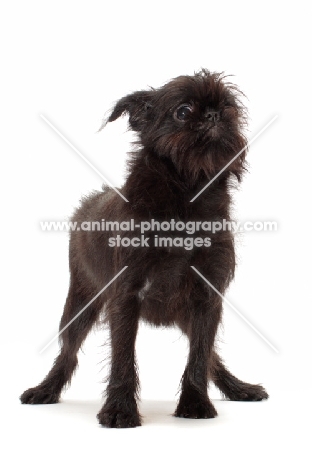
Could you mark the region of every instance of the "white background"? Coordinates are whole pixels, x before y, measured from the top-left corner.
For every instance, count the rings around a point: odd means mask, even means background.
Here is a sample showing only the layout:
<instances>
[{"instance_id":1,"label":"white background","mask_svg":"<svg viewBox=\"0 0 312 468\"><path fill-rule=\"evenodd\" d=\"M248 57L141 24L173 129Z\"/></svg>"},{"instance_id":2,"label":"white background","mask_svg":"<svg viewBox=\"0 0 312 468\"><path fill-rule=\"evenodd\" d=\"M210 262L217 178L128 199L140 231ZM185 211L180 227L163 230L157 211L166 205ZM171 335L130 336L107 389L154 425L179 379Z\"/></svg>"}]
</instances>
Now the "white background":
<instances>
[{"instance_id":1,"label":"white background","mask_svg":"<svg viewBox=\"0 0 312 468\"><path fill-rule=\"evenodd\" d=\"M311 111L309 29L307 2L191 1L133 2L11 1L1 6L1 160L2 332L1 336L2 418L5 440L1 455L4 466L125 466L189 466L285 466L310 466L311 460L307 434L310 429L310 370L309 352L311 301L311 211L310 207ZM82 195L101 187L102 180L39 116L44 114L115 186L123 182L126 154L132 135L126 133L126 119L121 119L97 134L104 113L125 93L152 86L156 87L179 74L191 74L201 67L236 75L232 78L248 96L250 139L275 115L279 117L252 146L249 153L250 171L236 195L236 218L242 220L277 220L279 228L277 233L246 233L238 238L239 268L226 297L279 349L278 355L228 307L224 307L224 325L220 335L220 349L230 369L241 378L254 383L263 382L270 395L269 401L257 403L224 402L215 388L209 391L220 416L213 420L192 421L173 418L179 382L187 356L187 343L178 331L140 328L137 345L142 391L143 427L130 430L100 429L95 416L101 406L102 380L108 371L103 360L107 354L107 331L98 330L88 338L79 357L79 370L60 405L34 406L20 405L18 397L25 389L38 383L48 371L58 350L56 342L40 355L39 350L56 334L68 286L68 235L64 233L43 233L39 221L68 219Z\"/></svg>"}]
</instances>

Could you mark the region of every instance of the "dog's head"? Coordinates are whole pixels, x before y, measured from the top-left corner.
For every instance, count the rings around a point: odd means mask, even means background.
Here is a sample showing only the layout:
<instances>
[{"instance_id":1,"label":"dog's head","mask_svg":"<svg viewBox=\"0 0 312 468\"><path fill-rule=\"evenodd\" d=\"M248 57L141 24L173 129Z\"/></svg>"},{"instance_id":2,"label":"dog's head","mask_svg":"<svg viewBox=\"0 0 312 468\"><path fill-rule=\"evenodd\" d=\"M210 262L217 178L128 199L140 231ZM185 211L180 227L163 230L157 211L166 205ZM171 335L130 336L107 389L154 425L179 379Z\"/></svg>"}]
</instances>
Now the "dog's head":
<instances>
[{"instance_id":1,"label":"dog's head","mask_svg":"<svg viewBox=\"0 0 312 468\"><path fill-rule=\"evenodd\" d=\"M201 173L210 178L222 169L241 151L240 155L227 167L226 172L232 173L239 179L244 168L245 150L246 141L243 132L246 121L246 111L240 100L241 94L237 87L225 81L223 74L211 73L204 69L192 76L179 76L158 89L152 89L145 91L139 91L124 97L117 102L107 121L112 122L126 112L129 116L129 127L138 133L140 138L140 144L154 155L172 160L180 174L190 178L195 181Z\"/></svg>"}]
</instances>

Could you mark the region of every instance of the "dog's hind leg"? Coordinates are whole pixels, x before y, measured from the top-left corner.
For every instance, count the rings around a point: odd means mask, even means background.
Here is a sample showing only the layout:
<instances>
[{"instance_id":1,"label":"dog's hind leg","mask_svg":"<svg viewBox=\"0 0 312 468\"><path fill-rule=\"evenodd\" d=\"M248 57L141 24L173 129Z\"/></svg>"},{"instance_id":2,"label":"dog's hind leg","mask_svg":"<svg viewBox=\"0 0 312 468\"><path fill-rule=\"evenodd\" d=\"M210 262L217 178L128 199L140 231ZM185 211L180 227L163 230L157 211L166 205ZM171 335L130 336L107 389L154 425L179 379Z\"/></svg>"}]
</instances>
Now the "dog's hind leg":
<instances>
[{"instance_id":1,"label":"dog's hind leg","mask_svg":"<svg viewBox=\"0 0 312 468\"><path fill-rule=\"evenodd\" d=\"M65 385L70 383L71 378L77 366L77 353L88 333L97 319L101 311L104 299L100 296L95 300L60 334L61 349L57 357L51 370L42 382L36 387L26 390L20 397L22 403L29 404L49 404L58 402L62 390ZM72 274L71 282L60 325L60 331L93 299L97 291L78 280L74 279Z\"/></svg>"},{"instance_id":2,"label":"dog's hind leg","mask_svg":"<svg viewBox=\"0 0 312 468\"><path fill-rule=\"evenodd\" d=\"M213 358L212 373L211 377L214 383L226 398L233 401L258 401L269 398L265 389L260 385L246 383L233 376L225 366L216 352L213 352Z\"/></svg>"}]
</instances>

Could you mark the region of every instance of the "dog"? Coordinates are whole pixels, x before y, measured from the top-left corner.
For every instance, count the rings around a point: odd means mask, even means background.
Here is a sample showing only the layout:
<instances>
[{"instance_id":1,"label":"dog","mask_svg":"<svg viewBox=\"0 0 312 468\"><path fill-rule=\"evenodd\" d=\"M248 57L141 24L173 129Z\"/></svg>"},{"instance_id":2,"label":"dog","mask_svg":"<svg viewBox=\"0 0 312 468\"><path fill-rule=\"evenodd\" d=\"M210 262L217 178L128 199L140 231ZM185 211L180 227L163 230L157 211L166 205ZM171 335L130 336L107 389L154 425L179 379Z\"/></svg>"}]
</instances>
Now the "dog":
<instances>
[{"instance_id":1,"label":"dog","mask_svg":"<svg viewBox=\"0 0 312 468\"><path fill-rule=\"evenodd\" d=\"M126 180L119 193L107 186L85 198L71 219L82 226L86 222L112 222L113 230L74 230L71 234L69 250L70 278L69 290L60 324L60 351L50 372L38 386L25 391L20 398L23 404L49 404L58 402L63 388L69 383L77 365L77 353L93 325L103 317L109 325L111 345L111 367L104 405L97 416L100 424L106 427L126 428L140 426L143 419L138 411L139 383L135 352L135 344L139 321L143 320L155 326L177 326L189 339L189 356L180 384L180 395L174 416L186 418L214 418L217 413L208 395L207 386L211 380L227 399L238 401L257 401L269 398L266 390L260 385L245 383L231 374L219 356L216 347L216 335L222 314L222 297L234 275L235 267L234 235L230 230L206 232L203 222L230 221L231 187L240 182L246 168L247 141L245 135L247 112L242 102L242 94L236 86L228 82L226 75L202 69L191 76L179 76L157 89L152 88L127 95L117 102L103 126L125 114L128 115L129 128L137 133L136 149L130 155ZM180 227L197 226L195 239ZM142 233L142 224L145 229L149 221L151 227L146 238ZM179 226L178 238L172 229ZM121 231L122 222L128 229Z\"/></svg>"}]
</instances>

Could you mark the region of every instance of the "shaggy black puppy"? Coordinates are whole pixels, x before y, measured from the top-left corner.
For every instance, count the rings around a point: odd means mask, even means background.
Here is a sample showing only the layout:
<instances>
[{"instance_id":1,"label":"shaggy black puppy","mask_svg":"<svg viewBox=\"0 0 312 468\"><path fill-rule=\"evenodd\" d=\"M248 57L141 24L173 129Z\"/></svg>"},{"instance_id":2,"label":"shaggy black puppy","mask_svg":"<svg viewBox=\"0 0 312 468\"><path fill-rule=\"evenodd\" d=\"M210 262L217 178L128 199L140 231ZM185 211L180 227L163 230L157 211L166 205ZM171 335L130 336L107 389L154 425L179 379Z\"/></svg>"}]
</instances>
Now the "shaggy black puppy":
<instances>
[{"instance_id":1,"label":"shaggy black puppy","mask_svg":"<svg viewBox=\"0 0 312 468\"><path fill-rule=\"evenodd\" d=\"M85 199L72 218L81 227L94 222L98 226L109 220L112 230L104 229L90 231L82 228L71 233L69 256L71 277L69 291L60 325L60 331L88 304L87 308L61 333L61 350L52 368L41 384L24 392L21 397L22 403L37 404L58 402L63 387L69 383L77 364L77 353L94 323L104 314L110 328L111 344L111 369L106 401L98 416L99 423L109 427L134 427L142 424L137 404L139 386L135 356L135 341L140 318L154 325L179 327L189 340L189 356L181 383L181 394L174 416L190 418L214 418L217 413L207 394L208 383L211 379L229 400L261 400L269 397L263 387L242 382L232 375L223 364L215 349L215 339L222 312L222 300L215 288L223 295L234 274L235 258L233 234L229 230L207 231L207 222L216 223L230 220L230 187L234 180L240 180L244 170L246 140L243 133L245 122L245 110L240 100L241 93L234 85L227 83L224 76L204 69L192 76L179 76L158 89L135 92L117 102L107 122L112 122L126 112L129 117L129 125L138 135L137 150L131 154L128 176L121 192L125 200L111 188L107 187ZM126 265L127 267L102 293L98 294ZM205 282L191 266L195 267L214 287ZM213 178L214 180L200 195L195 197Z\"/></svg>"}]
</instances>

